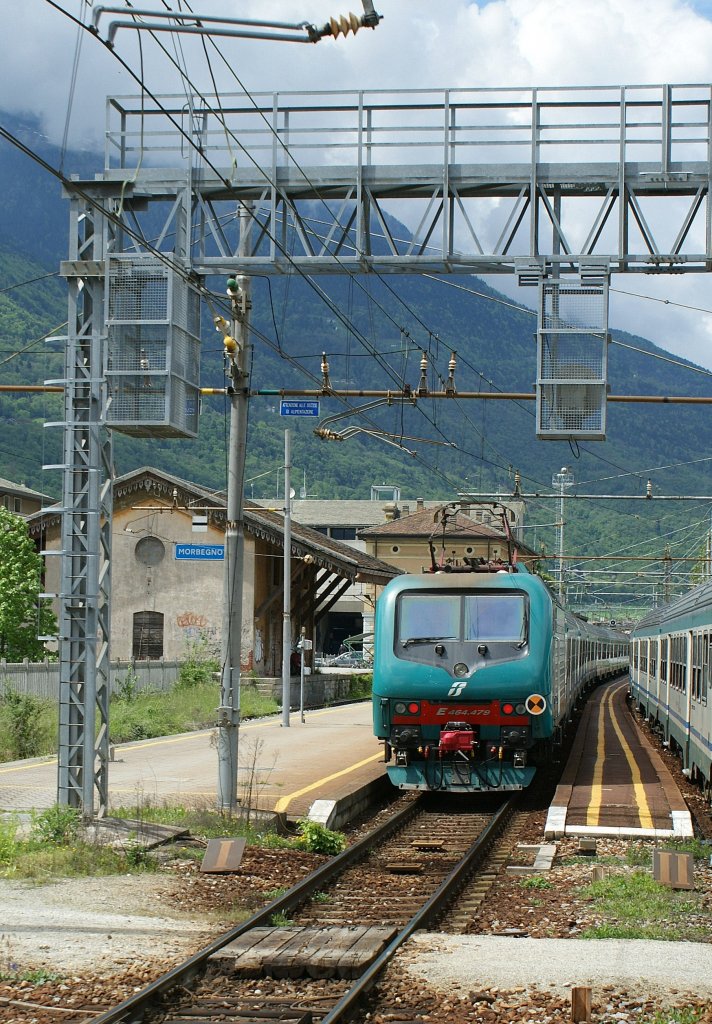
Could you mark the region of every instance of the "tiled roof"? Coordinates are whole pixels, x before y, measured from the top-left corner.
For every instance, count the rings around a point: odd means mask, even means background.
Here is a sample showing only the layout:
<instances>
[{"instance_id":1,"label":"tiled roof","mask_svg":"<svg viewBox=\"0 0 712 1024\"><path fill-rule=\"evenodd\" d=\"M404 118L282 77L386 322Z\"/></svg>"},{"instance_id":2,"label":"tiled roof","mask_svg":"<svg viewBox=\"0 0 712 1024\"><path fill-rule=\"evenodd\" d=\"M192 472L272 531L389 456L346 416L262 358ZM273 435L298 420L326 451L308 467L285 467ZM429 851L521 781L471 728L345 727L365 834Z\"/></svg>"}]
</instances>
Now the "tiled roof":
<instances>
[{"instance_id":1,"label":"tiled roof","mask_svg":"<svg viewBox=\"0 0 712 1024\"><path fill-rule=\"evenodd\" d=\"M352 499L295 499L292 503L292 513L294 518L305 525L331 527L331 526L363 528L382 523L386 520L385 510L388 505L392 507L393 503L380 500ZM402 501L397 504L402 513L407 509L415 511L417 499ZM270 507L283 499L259 499L254 503L263 507ZM443 501L425 501L425 508L436 508L442 506Z\"/></svg>"},{"instance_id":2,"label":"tiled roof","mask_svg":"<svg viewBox=\"0 0 712 1024\"><path fill-rule=\"evenodd\" d=\"M400 574L402 570L349 545L327 537L319 532L301 524L292 518L292 550L297 555L312 554L317 564L337 570L340 574L352 579L357 577L364 582L383 583ZM175 487L178 506L182 512L190 512L192 502L196 512L208 506L218 525L223 527L226 517L226 504L223 492L212 491L193 483L149 467L144 467L116 478L113 482L114 501L141 492L142 498L155 496L156 500L171 501ZM245 501L243 510L246 530L256 536L262 536L278 544L283 544L284 518L282 513L265 509L250 501ZM29 520L37 528L41 522L47 522L47 515L58 516L58 507L45 513L35 513Z\"/></svg>"},{"instance_id":3,"label":"tiled roof","mask_svg":"<svg viewBox=\"0 0 712 1024\"><path fill-rule=\"evenodd\" d=\"M360 538L368 539L374 537L428 537L434 533L442 535L442 528L435 522L432 509L419 512L364 529L359 534ZM447 520L446 537L460 536L470 538L477 538L505 540L504 534L487 525L475 521L462 512Z\"/></svg>"},{"instance_id":4,"label":"tiled roof","mask_svg":"<svg viewBox=\"0 0 712 1024\"><path fill-rule=\"evenodd\" d=\"M43 493L30 488L23 484L20 484L0 477L0 492L6 492L18 496L23 496L41 501L54 501L55 499Z\"/></svg>"}]
</instances>

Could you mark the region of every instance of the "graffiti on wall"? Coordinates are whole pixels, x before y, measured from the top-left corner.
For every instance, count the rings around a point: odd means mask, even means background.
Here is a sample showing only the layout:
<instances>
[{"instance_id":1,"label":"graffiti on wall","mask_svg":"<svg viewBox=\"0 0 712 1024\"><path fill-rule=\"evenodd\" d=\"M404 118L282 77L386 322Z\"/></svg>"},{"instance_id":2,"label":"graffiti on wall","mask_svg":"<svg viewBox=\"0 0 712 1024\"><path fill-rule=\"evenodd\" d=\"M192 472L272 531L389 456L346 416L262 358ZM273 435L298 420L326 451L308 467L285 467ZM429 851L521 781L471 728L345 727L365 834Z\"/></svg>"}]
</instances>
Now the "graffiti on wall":
<instances>
[{"instance_id":1,"label":"graffiti on wall","mask_svg":"<svg viewBox=\"0 0 712 1024\"><path fill-rule=\"evenodd\" d=\"M212 649L218 650L219 637L217 628L210 625L208 618L203 614L187 611L176 615L176 623L181 631L186 644L203 644Z\"/></svg>"}]
</instances>

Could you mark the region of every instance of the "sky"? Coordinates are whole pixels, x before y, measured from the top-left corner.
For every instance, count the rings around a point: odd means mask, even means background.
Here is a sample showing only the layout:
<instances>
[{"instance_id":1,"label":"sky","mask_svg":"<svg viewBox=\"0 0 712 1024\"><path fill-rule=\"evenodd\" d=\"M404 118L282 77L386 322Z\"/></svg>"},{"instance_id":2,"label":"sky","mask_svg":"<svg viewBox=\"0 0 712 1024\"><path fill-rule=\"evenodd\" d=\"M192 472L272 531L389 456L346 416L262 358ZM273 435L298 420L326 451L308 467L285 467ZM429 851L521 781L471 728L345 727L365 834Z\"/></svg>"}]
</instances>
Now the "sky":
<instances>
[{"instance_id":1,"label":"sky","mask_svg":"<svg viewBox=\"0 0 712 1024\"><path fill-rule=\"evenodd\" d=\"M682 83L712 83L712 0L443 0L376 0L375 7L385 17L376 31L361 30L356 38L323 41L316 46L233 39L218 40L223 53L249 91L446 87L559 86ZM136 93L136 87L102 43L77 30L70 20L43 0L0 0L6 12L0 37L0 107L17 115L39 117L43 132L51 141L86 148L101 147L107 94ZM712 290L707 273L655 278L639 275L613 276L610 312L611 325L649 338L664 348L712 369ZM204 13L322 24L329 16L362 11L360 0L192 0L191 9ZM151 40L142 35L144 78L149 88L161 94L180 90L169 63ZM201 89L212 89L201 44L183 36L183 47L190 74ZM116 35L116 52L138 71L141 59L136 32L123 30ZM532 306L534 293L501 276L488 282ZM56 0L61 8L86 22L92 14L88 0ZM219 91L234 91L235 81L213 61ZM162 11L160 0L134 1L133 7ZM636 292L649 298L633 298L620 292ZM103 14L100 29L113 16ZM181 0L170 0L176 10Z\"/></svg>"}]
</instances>

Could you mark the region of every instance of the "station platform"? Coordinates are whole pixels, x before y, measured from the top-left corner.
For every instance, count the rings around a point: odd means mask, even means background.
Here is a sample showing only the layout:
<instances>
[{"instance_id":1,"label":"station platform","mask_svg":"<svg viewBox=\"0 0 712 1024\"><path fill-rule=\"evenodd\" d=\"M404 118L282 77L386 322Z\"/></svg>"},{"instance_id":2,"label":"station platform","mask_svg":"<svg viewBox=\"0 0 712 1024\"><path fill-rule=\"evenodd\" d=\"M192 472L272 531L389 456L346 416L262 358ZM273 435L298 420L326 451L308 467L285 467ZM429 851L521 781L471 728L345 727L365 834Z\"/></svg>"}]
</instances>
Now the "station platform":
<instances>
[{"instance_id":1,"label":"station platform","mask_svg":"<svg viewBox=\"0 0 712 1024\"><path fill-rule=\"evenodd\" d=\"M302 722L298 713L292 713L289 728L282 727L281 716L246 721L240 727L238 747L238 798L243 805L295 819L306 816L315 800L334 801L338 817L332 818L329 826L338 828L349 817L359 813L358 800L364 801L371 787L389 787L383 761L383 749L372 733L372 711L370 701L307 711ZM114 758L109 765L109 813L151 805L177 805L212 808L217 805L218 757L212 729L114 746ZM52 758L0 763L0 812L26 812L46 809L57 801L57 759Z\"/></svg>"},{"instance_id":2,"label":"station platform","mask_svg":"<svg viewBox=\"0 0 712 1024\"><path fill-rule=\"evenodd\" d=\"M627 837L692 837L693 829L689 811L669 771L637 726L626 702L628 683L627 677L599 687L591 694L585 708L571 753L548 813L545 829L545 838L558 838L565 835Z\"/></svg>"}]
</instances>

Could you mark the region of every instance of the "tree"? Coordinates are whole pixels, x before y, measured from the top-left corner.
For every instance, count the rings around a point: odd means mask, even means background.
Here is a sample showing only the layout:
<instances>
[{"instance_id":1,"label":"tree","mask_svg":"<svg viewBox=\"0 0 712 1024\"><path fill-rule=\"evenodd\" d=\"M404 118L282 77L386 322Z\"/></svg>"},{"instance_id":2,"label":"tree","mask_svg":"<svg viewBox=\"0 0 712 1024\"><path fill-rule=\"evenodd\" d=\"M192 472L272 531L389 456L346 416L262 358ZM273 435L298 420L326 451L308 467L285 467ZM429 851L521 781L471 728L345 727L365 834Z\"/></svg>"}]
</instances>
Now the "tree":
<instances>
[{"instance_id":1,"label":"tree","mask_svg":"<svg viewBox=\"0 0 712 1024\"><path fill-rule=\"evenodd\" d=\"M43 642L37 636L55 634L57 627L56 618L48 600L39 597L42 587L42 560L28 534L25 521L0 506L0 657L9 661L40 660L47 655Z\"/></svg>"}]
</instances>

